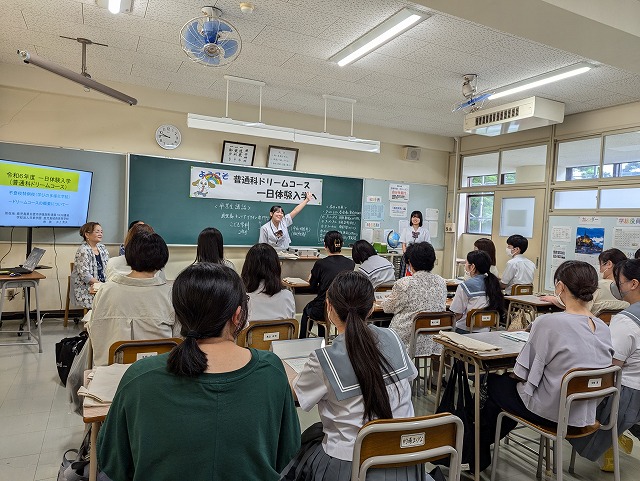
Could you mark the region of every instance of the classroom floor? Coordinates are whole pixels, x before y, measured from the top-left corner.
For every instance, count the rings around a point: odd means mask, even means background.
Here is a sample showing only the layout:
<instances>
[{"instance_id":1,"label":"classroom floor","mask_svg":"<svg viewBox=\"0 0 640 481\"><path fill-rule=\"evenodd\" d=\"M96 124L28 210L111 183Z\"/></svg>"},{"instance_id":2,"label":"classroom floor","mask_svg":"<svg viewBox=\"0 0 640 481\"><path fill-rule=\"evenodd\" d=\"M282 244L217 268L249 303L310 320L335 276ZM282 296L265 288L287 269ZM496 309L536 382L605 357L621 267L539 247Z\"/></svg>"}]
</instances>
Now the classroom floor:
<instances>
[{"instance_id":1,"label":"classroom floor","mask_svg":"<svg viewBox=\"0 0 640 481\"><path fill-rule=\"evenodd\" d=\"M43 326L43 353L38 355L36 346L0 346L0 481L56 481L62 455L68 448L78 448L83 438L84 424L80 416L70 412L66 390L60 383L55 365L55 343L64 337L76 335L79 329L71 323L68 328L64 328L60 319L45 319ZM507 447L502 449L497 480L521 481L535 479L535 464ZM613 474L601 472L595 464L578 457L576 464L576 475L571 475L566 471L571 450L567 446L564 476L569 480L613 480ZM632 455L620 454L622 481L635 480L640 468L640 442L636 440ZM413 397L416 415L424 415L434 413L432 397ZM302 430L319 420L317 410L305 413L298 408ZM0 334L1 342L21 339L13 334ZM18 325L18 321L4 321L4 329L12 329ZM485 479L489 480L490 470L482 474Z\"/></svg>"}]
</instances>

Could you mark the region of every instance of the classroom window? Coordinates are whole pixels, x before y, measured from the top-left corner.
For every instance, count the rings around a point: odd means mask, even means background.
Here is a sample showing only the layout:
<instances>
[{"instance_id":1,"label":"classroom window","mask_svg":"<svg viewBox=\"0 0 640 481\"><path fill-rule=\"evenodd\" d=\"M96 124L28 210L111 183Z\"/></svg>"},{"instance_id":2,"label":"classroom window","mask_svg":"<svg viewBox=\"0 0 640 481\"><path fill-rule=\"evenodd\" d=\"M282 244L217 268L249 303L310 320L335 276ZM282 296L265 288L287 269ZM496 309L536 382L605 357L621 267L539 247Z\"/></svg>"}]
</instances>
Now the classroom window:
<instances>
[{"instance_id":1,"label":"classroom window","mask_svg":"<svg viewBox=\"0 0 640 481\"><path fill-rule=\"evenodd\" d=\"M601 137L582 139L582 140L562 142L558 143L556 181L565 181L591 179L597 179L600 175Z\"/></svg>"},{"instance_id":2,"label":"classroom window","mask_svg":"<svg viewBox=\"0 0 640 481\"><path fill-rule=\"evenodd\" d=\"M465 231L469 234L483 234L490 235L492 228L493 208L494 198L494 194L469 194L467 197L467 223Z\"/></svg>"},{"instance_id":3,"label":"classroom window","mask_svg":"<svg viewBox=\"0 0 640 481\"><path fill-rule=\"evenodd\" d=\"M555 191L553 196L554 204L554 209L595 209L597 206L597 198L598 192L596 188L591 190L577 190Z\"/></svg>"},{"instance_id":4,"label":"classroom window","mask_svg":"<svg viewBox=\"0 0 640 481\"><path fill-rule=\"evenodd\" d=\"M629 132L627 133L605 136L604 143L603 177L623 177L636 176L640 175L640 132Z\"/></svg>"},{"instance_id":5,"label":"classroom window","mask_svg":"<svg viewBox=\"0 0 640 481\"><path fill-rule=\"evenodd\" d=\"M499 152L492 152L484 154L468 156L464 156L462 160L462 168L461 187L470 187L486 185L497 185L499 176L498 177Z\"/></svg>"},{"instance_id":6,"label":"classroom window","mask_svg":"<svg viewBox=\"0 0 640 481\"><path fill-rule=\"evenodd\" d=\"M600 194L600 208L636 209L640 208L640 188L619 188L617 189L601 189Z\"/></svg>"},{"instance_id":7,"label":"classroom window","mask_svg":"<svg viewBox=\"0 0 640 481\"><path fill-rule=\"evenodd\" d=\"M507 150L501 152L501 184L509 184L539 182L544 182L546 173L547 149L547 144L529 147Z\"/></svg>"}]
</instances>

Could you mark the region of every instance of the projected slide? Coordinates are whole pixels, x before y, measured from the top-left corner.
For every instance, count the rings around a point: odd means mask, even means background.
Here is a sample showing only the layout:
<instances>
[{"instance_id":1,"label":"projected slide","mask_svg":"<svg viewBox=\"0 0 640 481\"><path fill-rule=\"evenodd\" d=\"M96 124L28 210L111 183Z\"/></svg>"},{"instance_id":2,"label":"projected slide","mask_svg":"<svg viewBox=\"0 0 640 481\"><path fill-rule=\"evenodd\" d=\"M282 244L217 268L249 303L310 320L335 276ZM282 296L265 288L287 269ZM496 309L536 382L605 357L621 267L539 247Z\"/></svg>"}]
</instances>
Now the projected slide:
<instances>
[{"instance_id":1,"label":"projected slide","mask_svg":"<svg viewBox=\"0 0 640 481\"><path fill-rule=\"evenodd\" d=\"M12 161L0 160L0 201L2 205L0 212L0 226L41 227L78 227L86 223L91 189L92 172L88 172Z\"/></svg>"}]
</instances>

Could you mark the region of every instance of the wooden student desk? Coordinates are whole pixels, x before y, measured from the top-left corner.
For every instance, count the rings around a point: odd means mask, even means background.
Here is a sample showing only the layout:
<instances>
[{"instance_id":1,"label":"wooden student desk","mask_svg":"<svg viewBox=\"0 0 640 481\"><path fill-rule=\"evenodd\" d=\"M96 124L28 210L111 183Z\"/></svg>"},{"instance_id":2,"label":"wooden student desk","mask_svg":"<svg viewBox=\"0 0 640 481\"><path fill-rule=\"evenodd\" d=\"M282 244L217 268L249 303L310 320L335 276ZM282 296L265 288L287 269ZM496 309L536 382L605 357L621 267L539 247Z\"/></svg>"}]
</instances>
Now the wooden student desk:
<instances>
[{"instance_id":1,"label":"wooden student desk","mask_svg":"<svg viewBox=\"0 0 640 481\"><path fill-rule=\"evenodd\" d=\"M475 481L479 481L480 477L479 467L480 435L480 377L482 373L513 367L515 364L515 360L522 349L525 343L520 341L515 341L502 336L500 331L494 331L481 333L467 334L470 338L500 347L499 351L475 353L464 349L445 340L435 337L435 341L443 346L439 365L435 405L436 409L440 402L440 397L445 356L449 355L454 358L473 365L475 369L474 374L474 401L475 437L475 456L474 477Z\"/></svg>"},{"instance_id":2,"label":"wooden student desk","mask_svg":"<svg viewBox=\"0 0 640 481\"><path fill-rule=\"evenodd\" d=\"M38 352L42 354L40 315L38 295L38 285L40 280L46 277L38 272L34 272L13 277L9 275L0 275L0 314L2 313L6 290L11 288L16 289L26 289L33 288L35 295L36 313L37 335L31 331L30 307L29 296L25 290L25 307L24 305L25 319L24 330L3 330L2 333L15 333L19 335L23 333L27 336L26 341L1 342L0 345L4 346L19 345L38 345Z\"/></svg>"},{"instance_id":3,"label":"wooden student desk","mask_svg":"<svg viewBox=\"0 0 640 481\"><path fill-rule=\"evenodd\" d=\"M505 296L505 298L509 303L507 314L507 322L510 323L515 315L520 312L525 316L526 320L531 324L537 316L542 314L562 311L562 309L550 302L544 301L535 295L518 295L516 296Z\"/></svg>"}]
</instances>

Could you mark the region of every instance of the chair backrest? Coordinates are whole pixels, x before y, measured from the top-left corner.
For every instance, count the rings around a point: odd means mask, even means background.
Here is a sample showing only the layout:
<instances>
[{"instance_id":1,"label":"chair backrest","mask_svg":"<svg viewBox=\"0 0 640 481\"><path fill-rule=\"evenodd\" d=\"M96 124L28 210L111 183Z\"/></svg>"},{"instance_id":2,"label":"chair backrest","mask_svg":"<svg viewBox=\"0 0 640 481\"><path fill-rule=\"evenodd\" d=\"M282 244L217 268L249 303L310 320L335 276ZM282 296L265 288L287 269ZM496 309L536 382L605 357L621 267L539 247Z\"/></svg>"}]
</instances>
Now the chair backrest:
<instances>
[{"instance_id":1,"label":"chair backrest","mask_svg":"<svg viewBox=\"0 0 640 481\"><path fill-rule=\"evenodd\" d=\"M513 284L511 290L511 295L532 295L533 293L533 285L531 284Z\"/></svg>"},{"instance_id":2,"label":"chair backrest","mask_svg":"<svg viewBox=\"0 0 640 481\"><path fill-rule=\"evenodd\" d=\"M442 312L419 312L414 317L412 334L410 339L409 354L411 358L415 358L416 341L419 335L422 334L436 333L442 330L453 330L455 323L455 314L450 311L444 311Z\"/></svg>"},{"instance_id":3,"label":"chair backrest","mask_svg":"<svg viewBox=\"0 0 640 481\"><path fill-rule=\"evenodd\" d=\"M474 329L487 328L496 328L500 319L500 314L496 311L492 310L474 309L467 313L466 321L466 325L472 333Z\"/></svg>"},{"instance_id":4,"label":"chair backrest","mask_svg":"<svg viewBox=\"0 0 640 481\"><path fill-rule=\"evenodd\" d=\"M285 340L296 339L298 336L299 322L295 319L285 319L281 320L251 321L238 337L237 344L243 347L249 347L261 350L269 350L272 340Z\"/></svg>"},{"instance_id":5,"label":"chair backrest","mask_svg":"<svg viewBox=\"0 0 640 481\"><path fill-rule=\"evenodd\" d=\"M398 419L380 419L369 422L359 430L354 446L351 481L362 481L366 479L368 469L375 467L380 468L416 465L450 456L449 480L459 481L463 434L464 429L461 421L458 417L448 413L442 413L428 416Z\"/></svg>"},{"instance_id":6,"label":"chair backrest","mask_svg":"<svg viewBox=\"0 0 640 481\"><path fill-rule=\"evenodd\" d=\"M162 339L140 340L129 340L117 341L110 346L108 358L109 364L117 363L126 364L130 364L141 358L153 356L165 353L170 351L183 341L179 338L164 338Z\"/></svg>"},{"instance_id":7,"label":"chair backrest","mask_svg":"<svg viewBox=\"0 0 640 481\"><path fill-rule=\"evenodd\" d=\"M609 423L601 429L609 429L617 420L618 407L621 381L621 367L613 365L605 368L595 369L582 368L569 370L562 379L558 423L558 434L563 429L562 435L566 435L568 416L573 402L579 400L598 399L609 396L614 396Z\"/></svg>"},{"instance_id":8,"label":"chair backrest","mask_svg":"<svg viewBox=\"0 0 640 481\"><path fill-rule=\"evenodd\" d=\"M601 310L596 316L608 325L610 324L612 317L622 311L620 310Z\"/></svg>"}]
</instances>

